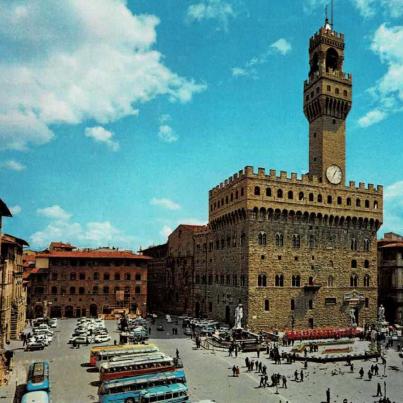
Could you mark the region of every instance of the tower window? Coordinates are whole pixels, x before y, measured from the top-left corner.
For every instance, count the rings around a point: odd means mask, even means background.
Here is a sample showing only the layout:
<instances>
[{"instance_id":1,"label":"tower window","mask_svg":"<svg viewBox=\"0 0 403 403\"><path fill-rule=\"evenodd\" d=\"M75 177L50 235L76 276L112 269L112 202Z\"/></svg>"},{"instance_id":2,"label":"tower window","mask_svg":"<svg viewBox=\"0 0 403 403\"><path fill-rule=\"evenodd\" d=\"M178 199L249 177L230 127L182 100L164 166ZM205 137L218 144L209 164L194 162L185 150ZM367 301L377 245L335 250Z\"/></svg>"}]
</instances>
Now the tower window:
<instances>
[{"instance_id":1,"label":"tower window","mask_svg":"<svg viewBox=\"0 0 403 403\"><path fill-rule=\"evenodd\" d=\"M254 190L254 194L256 195L260 195L260 188L261 187L255 186Z\"/></svg>"},{"instance_id":2,"label":"tower window","mask_svg":"<svg viewBox=\"0 0 403 403\"><path fill-rule=\"evenodd\" d=\"M365 208L369 208L370 207L370 203L369 200L365 200Z\"/></svg>"},{"instance_id":3,"label":"tower window","mask_svg":"<svg viewBox=\"0 0 403 403\"><path fill-rule=\"evenodd\" d=\"M356 260L352 260L351 263L351 268L357 268L357 261Z\"/></svg>"},{"instance_id":4,"label":"tower window","mask_svg":"<svg viewBox=\"0 0 403 403\"><path fill-rule=\"evenodd\" d=\"M360 207L361 206L361 202L360 199L356 199L356 207Z\"/></svg>"},{"instance_id":5,"label":"tower window","mask_svg":"<svg viewBox=\"0 0 403 403\"><path fill-rule=\"evenodd\" d=\"M333 196L329 195L327 197L327 202L328 204L332 204L332 197Z\"/></svg>"},{"instance_id":6,"label":"tower window","mask_svg":"<svg viewBox=\"0 0 403 403\"><path fill-rule=\"evenodd\" d=\"M351 198L347 198L346 200L347 206L351 206Z\"/></svg>"},{"instance_id":7,"label":"tower window","mask_svg":"<svg viewBox=\"0 0 403 403\"><path fill-rule=\"evenodd\" d=\"M279 198L283 198L283 191L280 189L278 189L277 194L278 199Z\"/></svg>"},{"instance_id":8,"label":"tower window","mask_svg":"<svg viewBox=\"0 0 403 403\"><path fill-rule=\"evenodd\" d=\"M326 71L332 71L337 70L338 66L338 55L337 51L333 48L329 48L326 53Z\"/></svg>"},{"instance_id":9,"label":"tower window","mask_svg":"<svg viewBox=\"0 0 403 403\"><path fill-rule=\"evenodd\" d=\"M265 299L264 304L264 309L265 311L269 311L269 300L267 299Z\"/></svg>"},{"instance_id":10,"label":"tower window","mask_svg":"<svg viewBox=\"0 0 403 403\"><path fill-rule=\"evenodd\" d=\"M378 209L378 202L376 201L374 201L374 209Z\"/></svg>"},{"instance_id":11,"label":"tower window","mask_svg":"<svg viewBox=\"0 0 403 403\"><path fill-rule=\"evenodd\" d=\"M369 268L369 262L370 261L366 260L364 262L364 268Z\"/></svg>"},{"instance_id":12,"label":"tower window","mask_svg":"<svg viewBox=\"0 0 403 403\"><path fill-rule=\"evenodd\" d=\"M327 91L330 92L331 92L331 86L329 85L327 85Z\"/></svg>"},{"instance_id":13,"label":"tower window","mask_svg":"<svg viewBox=\"0 0 403 403\"><path fill-rule=\"evenodd\" d=\"M235 199L238 199L238 190L236 190L235 195Z\"/></svg>"},{"instance_id":14,"label":"tower window","mask_svg":"<svg viewBox=\"0 0 403 403\"><path fill-rule=\"evenodd\" d=\"M339 94L339 88L335 88L335 94Z\"/></svg>"},{"instance_id":15,"label":"tower window","mask_svg":"<svg viewBox=\"0 0 403 403\"><path fill-rule=\"evenodd\" d=\"M258 277L258 286L261 287L266 287L267 282L266 277L266 275L264 274L260 274Z\"/></svg>"},{"instance_id":16,"label":"tower window","mask_svg":"<svg viewBox=\"0 0 403 403\"><path fill-rule=\"evenodd\" d=\"M293 199L293 193L294 192L290 191L288 193L288 199Z\"/></svg>"},{"instance_id":17,"label":"tower window","mask_svg":"<svg viewBox=\"0 0 403 403\"><path fill-rule=\"evenodd\" d=\"M348 94L347 90L344 90L343 93L344 96L347 96Z\"/></svg>"},{"instance_id":18,"label":"tower window","mask_svg":"<svg viewBox=\"0 0 403 403\"><path fill-rule=\"evenodd\" d=\"M350 287L357 287L358 285L358 279L357 275L352 275L350 278Z\"/></svg>"},{"instance_id":19,"label":"tower window","mask_svg":"<svg viewBox=\"0 0 403 403\"><path fill-rule=\"evenodd\" d=\"M270 197L271 195L272 197L272 193L271 188L266 188L266 196Z\"/></svg>"},{"instance_id":20,"label":"tower window","mask_svg":"<svg viewBox=\"0 0 403 403\"><path fill-rule=\"evenodd\" d=\"M293 249L294 248L300 248L300 235L296 234L294 234L292 238Z\"/></svg>"},{"instance_id":21,"label":"tower window","mask_svg":"<svg viewBox=\"0 0 403 403\"><path fill-rule=\"evenodd\" d=\"M337 204L340 205L342 204L342 197L338 196L340 197L337 197Z\"/></svg>"},{"instance_id":22,"label":"tower window","mask_svg":"<svg viewBox=\"0 0 403 403\"><path fill-rule=\"evenodd\" d=\"M317 201L321 203L323 201L322 196L320 193L317 198Z\"/></svg>"},{"instance_id":23,"label":"tower window","mask_svg":"<svg viewBox=\"0 0 403 403\"><path fill-rule=\"evenodd\" d=\"M299 194L299 200L303 200L304 198L304 194L305 193L301 192Z\"/></svg>"},{"instance_id":24,"label":"tower window","mask_svg":"<svg viewBox=\"0 0 403 403\"><path fill-rule=\"evenodd\" d=\"M309 195L309 201L312 202L314 201L314 195L315 194L311 193Z\"/></svg>"},{"instance_id":25,"label":"tower window","mask_svg":"<svg viewBox=\"0 0 403 403\"><path fill-rule=\"evenodd\" d=\"M278 287L283 287L284 285L284 278L282 274L278 275L276 275L275 278L275 286Z\"/></svg>"}]
</instances>

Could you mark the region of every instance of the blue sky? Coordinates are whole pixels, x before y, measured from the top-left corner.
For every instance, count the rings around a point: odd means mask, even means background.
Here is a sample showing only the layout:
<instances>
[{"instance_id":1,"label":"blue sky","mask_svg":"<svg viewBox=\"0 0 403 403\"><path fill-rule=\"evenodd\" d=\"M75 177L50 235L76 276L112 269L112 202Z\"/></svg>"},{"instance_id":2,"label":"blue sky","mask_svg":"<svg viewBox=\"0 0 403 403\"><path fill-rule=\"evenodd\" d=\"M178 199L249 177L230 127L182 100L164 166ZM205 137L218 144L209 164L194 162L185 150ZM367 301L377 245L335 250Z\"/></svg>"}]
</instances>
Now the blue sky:
<instances>
[{"instance_id":1,"label":"blue sky","mask_svg":"<svg viewBox=\"0 0 403 403\"><path fill-rule=\"evenodd\" d=\"M0 197L13 209L14 217L5 221L4 231L26 238L33 248L43 248L52 240L68 241L80 246L116 246L135 249L164 241L168 233L180 223L205 223L207 219L208 190L246 165L303 173L308 167L308 125L302 111L302 88L308 72L308 39L323 24L325 1L201 0L120 1L116 0L33 1L0 1L0 156ZM385 185L385 221L382 231L403 232L403 25L403 0L335 0L335 30L345 34L346 46L344 70L353 74L353 107L347 122L347 179Z\"/></svg>"}]
</instances>

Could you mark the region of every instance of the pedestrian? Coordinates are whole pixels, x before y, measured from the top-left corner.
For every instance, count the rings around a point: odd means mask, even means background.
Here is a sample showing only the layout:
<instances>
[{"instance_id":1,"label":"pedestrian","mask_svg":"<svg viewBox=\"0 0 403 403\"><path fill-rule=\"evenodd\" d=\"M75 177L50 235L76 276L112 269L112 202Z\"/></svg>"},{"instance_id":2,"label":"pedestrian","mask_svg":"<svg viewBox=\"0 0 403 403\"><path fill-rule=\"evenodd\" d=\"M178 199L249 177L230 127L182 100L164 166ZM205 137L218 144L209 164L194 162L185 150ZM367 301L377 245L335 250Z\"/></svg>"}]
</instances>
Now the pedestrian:
<instances>
[{"instance_id":1,"label":"pedestrian","mask_svg":"<svg viewBox=\"0 0 403 403\"><path fill-rule=\"evenodd\" d=\"M148 328L149 334L150 336L151 334L151 329L152 331L151 327Z\"/></svg>"},{"instance_id":2,"label":"pedestrian","mask_svg":"<svg viewBox=\"0 0 403 403\"><path fill-rule=\"evenodd\" d=\"M285 375L283 375L282 378L282 387L285 389L287 389L287 379Z\"/></svg>"},{"instance_id":3,"label":"pedestrian","mask_svg":"<svg viewBox=\"0 0 403 403\"><path fill-rule=\"evenodd\" d=\"M362 366L359 372L360 378L362 379L364 375L364 371Z\"/></svg>"},{"instance_id":4,"label":"pedestrian","mask_svg":"<svg viewBox=\"0 0 403 403\"><path fill-rule=\"evenodd\" d=\"M259 363L256 359L255 366L255 371L258 371Z\"/></svg>"},{"instance_id":5,"label":"pedestrian","mask_svg":"<svg viewBox=\"0 0 403 403\"><path fill-rule=\"evenodd\" d=\"M76 348L76 342L74 339L72 343L73 348Z\"/></svg>"},{"instance_id":6,"label":"pedestrian","mask_svg":"<svg viewBox=\"0 0 403 403\"><path fill-rule=\"evenodd\" d=\"M257 358L260 358L260 347L258 344L257 349Z\"/></svg>"},{"instance_id":7,"label":"pedestrian","mask_svg":"<svg viewBox=\"0 0 403 403\"><path fill-rule=\"evenodd\" d=\"M308 362L306 359L304 362L304 367L306 370L308 366Z\"/></svg>"},{"instance_id":8,"label":"pedestrian","mask_svg":"<svg viewBox=\"0 0 403 403\"><path fill-rule=\"evenodd\" d=\"M372 377L372 373L369 369L368 374L368 378L371 382Z\"/></svg>"},{"instance_id":9,"label":"pedestrian","mask_svg":"<svg viewBox=\"0 0 403 403\"><path fill-rule=\"evenodd\" d=\"M228 349L228 356L232 356L232 345L230 345Z\"/></svg>"},{"instance_id":10,"label":"pedestrian","mask_svg":"<svg viewBox=\"0 0 403 403\"><path fill-rule=\"evenodd\" d=\"M329 387L326 391L326 403L330 403L330 389Z\"/></svg>"},{"instance_id":11,"label":"pedestrian","mask_svg":"<svg viewBox=\"0 0 403 403\"><path fill-rule=\"evenodd\" d=\"M236 376L239 377L240 371L239 366L236 366Z\"/></svg>"},{"instance_id":12,"label":"pedestrian","mask_svg":"<svg viewBox=\"0 0 403 403\"><path fill-rule=\"evenodd\" d=\"M350 370L353 374L354 370L354 366L352 362L350 365Z\"/></svg>"},{"instance_id":13,"label":"pedestrian","mask_svg":"<svg viewBox=\"0 0 403 403\"><path fill-rule=\"evenodd\" d=\"M236 375L236 367L234 364L232 368L233 377L237 376Z\"/></svg>"},{"instance_id":14,"label":"pedestrian","mask_svg":"<svg viewBox=\"0 0 403 403\"><path fill-rule=\"evenodd\" d=\"M117 343L117 340L115 338L114 340L114 344L116 347Z\"/></svg>"},{"instance_id":15,"label":"pedestrian","mask_svg":"<svg viewBox=\"0 0 403 403\"><path fill-rule=\"evenodd\" d=\"M249 359L247 356L245 359L245 364L246 368L249 368Z\"/></svg>"},{"instance_id":16,"label":"pedestrian","mask_svg":"<svg viewBox=\"0 0 403 403\"><path fill-rule=\"evenodd\" d=\"M263 387L264 386L264 382L265 378L263 375L261 375L260 380L259 387Z\"/></svg>"},{"instance_id":17,"label":"pedestrian","mask_svg":"<svg viewBox=\"0 0 403 403\"><path fill-rule=\"evenodd\" d=\"M379 372L379 368L377 364L376 363L374 367L375 375L378 376Z\"/></svg>"},{"instance_id":18,"label":"pedestrian","mask_svg":"<svg viewBox=\"0 0 403 403\"><path fill-rule=\"evenodd\" d=\"M297 383L298 381L298 372L296 369L294 373L294 378Z\"/></svg>"},{"instance_id":19,"label":"pedestrian","mask_svg":"<svg viewBox=\"0 0 403 403\"><path fill-rule=\"evenodd\" d=\"M262 372L265 376L267 372L267 368L266 365L263 365L262 370Z\"/></svg>"},{"instance_id":20,"label":"pedestrian","mask_svg":"<svg viewBox=\"0 0 403 403\"><path fill-rule=\"evenodd\" d=\"M262 362L259 362L259 373L263 372L262 371Z\"/></svg>"},{"instance_id":21,"label":"pedestrian","mask_svg":"<svg viewBox=\"0 0 403 403\"><path fill-rule=\"evenodd\" d=\"M377 386L377 392L376 397L380 396L384 396L382 394L382 390L381 385L378 381Z\"/></svg>"},{"instance_id":22,"label":"pedestrian","mask_svg":"<svg viewBox=\"0 0 403 403\"><path fill-rule=\"evenodd\" d=\"M238 346L236 343L234 347L235 357L239 356L238 355Z\"/></svg>"},{"instance_id":23,"label":"pedestrian","mask_svg":"<svg viewBox=\"0 0 403 403\"><path fill-rule=\"evenodd\" d=\"M267 373L264 377L264 387L268 386L268 376Z\"/></svg>"},{"instance_id":24,"label":"pedestrian","mask_svg":"<svg viewBox=\"0 0 403 403\"><path fill-rule=\"evenodd\" d=\"M179 351L176 347L176 358L179 359L180 358Z\"/></svg>"},{"instance_id":25,"label":"pedestrian","mask_svg":"<svg viewBox=\"0 0 403 403\"><path fill-rule=\"evenodd\" d=\"M304 378L304 374L302 369L301 368L300 375L300 381L303 382Z\"/></svg>"}]
</instances>

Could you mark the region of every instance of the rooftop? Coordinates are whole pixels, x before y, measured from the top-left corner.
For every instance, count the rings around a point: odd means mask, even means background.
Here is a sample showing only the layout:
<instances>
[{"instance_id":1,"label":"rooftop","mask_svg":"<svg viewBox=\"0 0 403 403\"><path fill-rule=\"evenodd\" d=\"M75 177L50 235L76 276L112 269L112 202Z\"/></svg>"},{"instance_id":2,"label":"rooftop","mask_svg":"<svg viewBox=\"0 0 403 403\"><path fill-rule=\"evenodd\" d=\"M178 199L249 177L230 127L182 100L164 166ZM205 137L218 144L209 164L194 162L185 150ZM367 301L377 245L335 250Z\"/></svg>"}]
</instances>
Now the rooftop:
<instances>
[{"instance_id":1,"label":"rooftop","mask_svg":"<svg viewBox=\"0 0 403 403\"><path fill-rule=\"evenodd\" d=\"M101 251L94 249L87 249L85 250L63 251L55 250L44 252L39 253L35 256L38 258L58 258L73 259L77 258L82 259L123 259L146 260L150 259L150 257L143 255L135 254L130 251L120 251L116 250L106 251Z\"/></svg>"}]
</instances>

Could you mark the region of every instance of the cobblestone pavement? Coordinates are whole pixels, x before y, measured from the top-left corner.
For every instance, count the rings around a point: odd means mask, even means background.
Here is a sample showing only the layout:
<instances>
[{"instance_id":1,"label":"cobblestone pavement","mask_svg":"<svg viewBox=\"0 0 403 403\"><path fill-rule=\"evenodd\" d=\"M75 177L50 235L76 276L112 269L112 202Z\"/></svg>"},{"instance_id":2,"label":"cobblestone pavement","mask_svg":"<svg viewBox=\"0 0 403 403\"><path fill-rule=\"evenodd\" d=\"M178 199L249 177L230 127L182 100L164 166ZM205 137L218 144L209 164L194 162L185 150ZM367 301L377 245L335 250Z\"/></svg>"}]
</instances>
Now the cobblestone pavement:
<instances>
[{"instance_id":1,"label":"cobblestone pavement","mask_svg":"<svg viewBox=\"0 0 403 403\"><path fill-rule=\"evenodd\" d=\"M299 371L303 368L302 363L274 365L263 352L259 358L267 366L269 376L275 372L287 376L287 389L279 388L277 394L274 388L259 388L259 374L246 372L244 360L246 356L252 359L257 360L256 353L245 354L241 353L236 357L228 357L228 353L223 351L196 350L190 337L183 336L179 325L179 335L172 336L172 324L164 324L166 331L157 331L156 326L152 326L151 341L157 344L163 352L173 355L178 347L186 371L192 402L204 399L213 399L219 403L230 403L234 402L247 403L285 403L326 402L326 388L331 388L331 403L342 403L344 398L353 403L371 403L377 401L375 396L378 382L386 382L388 398L397 403L403 403L403 370L402 359L398 357L396 351L388 350L386 354L387 363L386 370L386 377L383 377L383 368L379 362L381 376L375 376L370 382L367 375L368 370L375 361L354 361L354 374L344 363L334 364L316 364L310 363L304 373L304 382L293 381L295 368ZM72 349L67 343L76 322L75 320L59 320L53 343L43 351L25 352L21 349L16 349L12 374L9 385L0 389L0 400L13 403L16 387L23 388L25 383L27 367L34 360L46 359L50 361L50 368L52 387L52 400L56 403L81 403L98 401L96 382L99 375L84 365L88 362L90 346L82 346L78 349ZM114 320L107 323L113 339L119 339ZM233 378L231 369L234 364L241 368L240 378ZM359 379L358 369L364 367L365 375L363 380ZM338 375L331 375L334 370ZM15 349L21 345L14 344Z\"/></svg>"}]
</instances>

